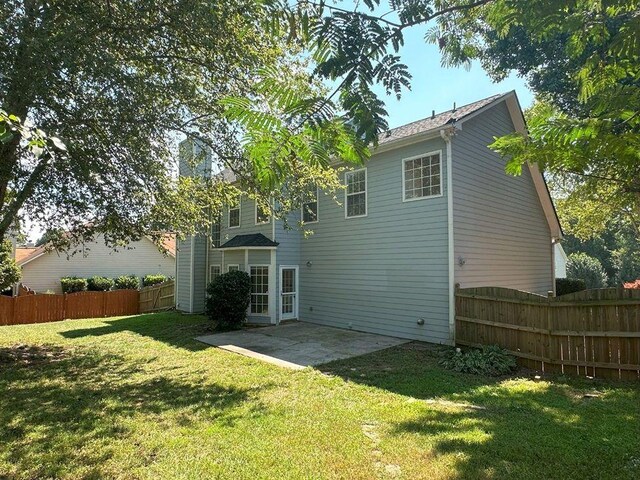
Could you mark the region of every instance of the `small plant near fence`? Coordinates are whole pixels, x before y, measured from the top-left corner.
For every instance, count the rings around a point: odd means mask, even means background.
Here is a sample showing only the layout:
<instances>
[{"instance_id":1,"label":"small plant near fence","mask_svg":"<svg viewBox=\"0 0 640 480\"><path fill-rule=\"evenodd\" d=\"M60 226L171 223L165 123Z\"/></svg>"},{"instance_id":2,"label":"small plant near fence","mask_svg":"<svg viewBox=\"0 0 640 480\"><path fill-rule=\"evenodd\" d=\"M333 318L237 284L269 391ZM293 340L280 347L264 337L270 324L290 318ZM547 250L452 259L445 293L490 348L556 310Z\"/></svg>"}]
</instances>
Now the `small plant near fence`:
<instances>
[{"instance_id":1,"label":"small plant near fence","mask_svg":"<svg viewBox=\"0 0 640 480\"><path fill-rule=\"evenodd\" d=\"M140 287L140 279L135 275L122 275L114 279L114 290L125 290L129 289L134 290L138 290Z\"/></svg>"},{"instance_id":2,"label":"small plant near fence","mask_svg":"<svg viewBox=\"0 0 640 480\"><path fill-rule=\"evenodd\" d=\"M250 303L251 282L249 276L246 272L238 271L233 271L218 276L209 284L207 290L206 313L209 319L214 323L214 327L219 330L239 329L246 320L247 313Z\"/></svg>"},{"instance_id":3,"label":"small plant near fence","mask_svg":"<svg viewBox=\"0 0 640 480\"><path fill-rule=\"evenodd\" d=\"M92 291L108 291L112 289L114 285L114 280L110 278L106 277L98 276L93 276L87 280L87 290Z\"/></svg>"},{"instance_id":4,"label":"small plant near fence","mask_svg":"<svg viewBox=\"0 0 640 480\"><path fill-rule=\"evenodd\" d=\"M73 293L77 292L86 291L88 286L87 279L83 278L75 277L64 277L59 281L61 281L62 293Z\"/></svg>"},{"instance_id":5,"label":"small plant near fence","mask_svg":"<svg viewBox=\"0 0 640 480\"><path fill-rule=\"evenodd\" d=\"M559 296L586 290L586 285L585 281L580 279L566 278L556 278L556 296Z\"/></svg>"},{"instance_id":6,"label":"small plant near fence","mask_svg":"<svg viewBox=\"0 0 640 480\"><path fill-rule=\"evenodd\" d=\"M161 274L151 274L143 276L142 285L144 287L156 285L163 283L169 280L169 277L166 276Z\"/></svg>"},{"instance_id":7,"label":"small plant near fence","mask_svg":"<svg viewBox=\"0 0 640 480\"><path fill-rule=\"evenodd\" d=\"M473 348L463 350L459 348L449 348L443 351L442 355L439 362L442 366L448 369L463 373L468 373L480 375L495 376L505 375L512 372L517 368L516 359L503 349L496 345L488 345L479 349Z\"/></svg>"}]
</instances>

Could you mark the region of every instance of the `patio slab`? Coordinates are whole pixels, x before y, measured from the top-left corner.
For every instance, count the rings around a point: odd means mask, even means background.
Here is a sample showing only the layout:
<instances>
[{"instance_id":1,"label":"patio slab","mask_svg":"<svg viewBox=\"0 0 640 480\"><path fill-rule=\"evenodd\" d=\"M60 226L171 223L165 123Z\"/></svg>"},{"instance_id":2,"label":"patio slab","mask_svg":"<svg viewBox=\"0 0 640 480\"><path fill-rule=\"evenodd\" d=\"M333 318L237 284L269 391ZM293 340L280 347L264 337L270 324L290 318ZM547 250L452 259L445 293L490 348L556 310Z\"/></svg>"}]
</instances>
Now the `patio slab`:
<instances>
[{"instance_id":1,"label":"patio slab","mask_svg":"<svg viewBox=\"0 0 640 480\"><path fill-rule=\"evenodd\" d=\"M370 353L409 342L409 340L324 326L302 322L296 322L282 325L221 333L197 337L196 340L219 348L262 360L287 368L298 369Z\"/></svg>"}]
</instances>

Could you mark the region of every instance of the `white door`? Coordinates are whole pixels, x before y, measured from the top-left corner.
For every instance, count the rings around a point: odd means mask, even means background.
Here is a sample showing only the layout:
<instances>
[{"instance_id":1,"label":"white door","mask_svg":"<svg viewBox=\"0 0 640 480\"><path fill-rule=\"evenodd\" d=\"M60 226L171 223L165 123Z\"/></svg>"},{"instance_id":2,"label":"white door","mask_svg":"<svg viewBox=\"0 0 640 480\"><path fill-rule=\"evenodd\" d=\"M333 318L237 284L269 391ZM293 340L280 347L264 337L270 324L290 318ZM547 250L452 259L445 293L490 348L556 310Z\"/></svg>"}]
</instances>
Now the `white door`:
<instances>
[{"instance_id":1,"label":"white door","mask_svg":"<svg viewBox=\"0 0 640 480\"><path fill-rule=\"evenodd\" d=\"M285 320L296 319L298 316L298 297L297 293L298 285L298 266L280 266L280 320Z\"/></svg>"}]
</instances>

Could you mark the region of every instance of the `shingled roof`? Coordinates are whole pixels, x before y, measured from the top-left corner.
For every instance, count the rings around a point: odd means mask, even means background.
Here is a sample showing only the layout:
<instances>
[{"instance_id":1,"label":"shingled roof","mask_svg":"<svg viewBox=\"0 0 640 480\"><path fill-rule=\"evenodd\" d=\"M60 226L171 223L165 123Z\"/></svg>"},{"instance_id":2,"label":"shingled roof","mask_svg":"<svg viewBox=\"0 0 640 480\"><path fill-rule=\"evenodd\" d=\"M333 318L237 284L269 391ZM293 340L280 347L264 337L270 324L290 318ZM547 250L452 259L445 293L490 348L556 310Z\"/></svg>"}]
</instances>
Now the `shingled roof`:
<instances>
[{"instance_id":1,"label":"shingled roof","mask_svg":"<svg viewBox=\"0 0 640 480\"><path fill-rule=\"evenodd\" d=\"M418 134L438 129L450 125L479 110L507 94L498 94L457 108L436 114L426 118L400 126L380 135L379 140L380 145L388 143Z\"/></svg>"},{"instance_id":2,"label":"shingled roof","mask_svg":"<svg viewBox=\"0 0 640 480\"><path fill-rule=\"evenodd\" d=\"M219 247L221 249L237 248L256 247L262 247L266 248L271 247L276 247L280 244L271 240L264 236L263 234L259 233L255 234L237 235Z\"/></svg>"}]
</instances>

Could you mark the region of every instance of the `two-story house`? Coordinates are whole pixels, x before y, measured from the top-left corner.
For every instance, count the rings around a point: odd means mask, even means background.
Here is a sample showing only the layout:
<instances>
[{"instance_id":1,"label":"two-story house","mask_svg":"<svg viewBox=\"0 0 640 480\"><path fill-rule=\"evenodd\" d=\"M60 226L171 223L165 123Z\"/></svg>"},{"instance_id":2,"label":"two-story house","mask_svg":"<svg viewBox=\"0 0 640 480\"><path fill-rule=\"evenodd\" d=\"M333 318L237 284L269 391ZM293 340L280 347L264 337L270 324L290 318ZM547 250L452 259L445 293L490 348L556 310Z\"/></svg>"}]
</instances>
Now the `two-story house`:
<instances>
[{"instance_id":1,"label":"two-story house","mask_svg":"<svg viewBox=\"0 0 640 480\"><path fill-rule=\"evenodd\" d=\"M252 275L250 322L273 324L292 319L374 333L440 343L453 343L455 331L455 287L502 286L545 294L554 289L554 245L563 235L544 178L535 165L525 167L521 177L505 174L505 161L487 147L495 137L526 129L515 92L494 96L396 128L384 135L367 165L344 172L344 196L340 205L321 191L298 212L293 212L290 223L302 219L314 233L306 238L300 231L283 229L283 223L260 212L253 201L245 199L227 209L212 243L203 237L191 237L177 246L177 308L187 312L201 312L204 308L206 284L216 275L238 268Z\"/></svg>"}]
</instances>

